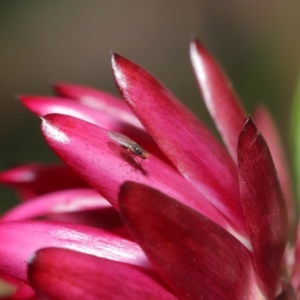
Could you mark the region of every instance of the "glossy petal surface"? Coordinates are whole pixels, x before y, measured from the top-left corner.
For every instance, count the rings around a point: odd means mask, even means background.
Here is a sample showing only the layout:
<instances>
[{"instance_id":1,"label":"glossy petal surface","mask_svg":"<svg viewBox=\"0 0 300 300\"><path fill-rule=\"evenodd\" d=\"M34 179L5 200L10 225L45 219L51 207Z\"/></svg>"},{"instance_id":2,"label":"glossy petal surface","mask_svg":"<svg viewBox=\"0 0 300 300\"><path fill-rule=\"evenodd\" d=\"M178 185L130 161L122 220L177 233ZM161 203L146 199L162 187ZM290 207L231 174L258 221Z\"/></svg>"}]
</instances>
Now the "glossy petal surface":
<instances>
[{"instance_id":1,"label":"glossy petal surface","mask_svg":"<svg viewBox=\"0 0 300 300\"><path fill-rule=\"evenodd\" d=\"M281 189L272 158L266 142L255 126L252 121L248 118L240 135L238 147L238 156L241 196L246 220L252 245L256 270L268 298L273 299L275 292L275 288L278 282L283 253L287 242L288 225L286 208Z\"/></svg>"},{"instance_id":2,"label":"glossy petal surface","mask_svg":"<svg viewBox=\"0 0 300 300\"><path fill-rule=\"evenodd\" d=\"M154 139L161 149L177 168L180 173L190 182L221 211L231 220L235 223L235 228L240 228L246 232L245 225L242 215L242 209L238 187L237 173L236 166L226 151L198 119L185 107L163 86L154 78L144 70L135 64L124 58L118 55L113 55L112 60L113 70L118 87L127 103L138 117L146 129Z\"/></svg>"},{"instance_id":3,"label":"glossy petal surface","mask_svg":"<svg viewBox=\"0 0 300 300\"><path fill-rule=\"evenodd\" d=\"M96 300L103 299L112 300L131 299L142 300L146 299L177 300L174 296L140 269L123 263L120 263L65 249L47 248L38 251L30 262L28 271L30 282L37 291L40 297L48 299L79 299Z\"/></svg>"},{"instance_id":4,"label":"glossy petal surface","mask_svg":"<svg viewBox=\"0 0 300 300\"><path fill-rule=\"evenodd\" d=\"M82 104L96 110L101 111L109 115L116 117L116 116L124 121L141 128L143 127L137 118L123 101L115 96L105 92L85 86L63 83L59 83L54 86L57 93L61 96L77 100Z\"/></svg>"},{"instance_id":5,"label":"glossy petal surface","mask_svg":"<svg viewBox=\"0 0 300 300\"><path fill-rule=\"evenodd\" d=\"M160 275L168 282L180 299L257 299L260 294L255 283L253 268L248 250L236 239L226 231L215 223L192 209L147 186L129 182L123 186L120 195L120 209L125 222L129 227L132 233Z\"/></svg>"},{"instance_id":6,"label":"glossy petal surface","mask_svg":"<svg viewBox=\"0 0 300 300\"><path fill-rule=\"evenodd\" d=\"M97 125L107 129L107 130L119 132L129 137L146 149L164 161L169 161L158 147L152 138L144 130L133 125L124 120L117 114L114 115L108 114L104 111L98 111L89 107L87 107L80 103L64 99L64 98L37 96L19 96L19 97L24 105L38 116L42 116L53 113L63 114L75 117Z\"/></svg>"},{"instance_id":7,"label":"glossy petal surface","mask_svg":"<svg viewBox=\"0 0 300 300\"><path fill-rule=\"evenodd\" d=\"M0 173L0 183L13 188L19 193L21 199L25 200L54 191L72 188L88 187L87 183L85 182L69 168L67 166L59 165L33 164L28 164L26 165L22 165Z\"/></svg>"},{"instance_id":8,"label":"glossy petal surface","mask_svg":"<svg viewBox=\"0 0 300 300\"><path fill-rule=\"evenodd\" d=\"M67 223L39 221L24 221L22 222L10 222L0 223L0 271L21 281L27 281L26 270L26 263L29 257L37 250L46 247L55 247L66 248L93 255L140 266L150 268L149 262L140 248L134 243L102 230L90 227Z\"/></svg>"},{"instance_id":9,"label":"glossy petal surface","mask_svg":"<svg viewBox=\"0 0 300 300\"><path fill-rule=\"evenodd\" d=\"M106 208L112 207L111 206L108 201L99 195L99 193L93 190L89 189L76 189L72 190L65 190L57 192L49 193L25 202L15 207L2 216L0 218L0 222L9 221L15 221L22 220L44 216L48 214L72 212L79 211L95 209Z\"/></svg>"},{"instance_id":10,"label":"glossy petal surface","mask_svg":"<svg viewBox=\"0 0 300 300\"><path fill-rule=\"evenodd\" d=\"M243 126L245 117L246 115L229 81L215 60L199 41L195 39L192 42L190 46L190 55L195 74L205 102L208 109L219 131L226 146L234 161L237 161L237 156L236 152L238 139L241 130Z\"/></svg>"},{"instance_id":11,"label":"glossy petal surface","mask_svg":"<svg viewBox=\"0 0 300 300\"><path fill-rule=\"evenodd\" d=\"M150 185L202 212L226 228L228 228L228 222L222 213L219 212L216 208L179 174L172 168L158 159L150 153L149 157L144 161L137 163L134 159L142 159L133 157L121 147L109 138L106 130L97 126L69 116L53 114L45 117L42 126L42 131L47 142L50 146L60 158L77 172L94 188L118 210L118 195L121 184L128 180L130 180Z\"/></svg>"},{"instance_id":12,"label":"glossy petal surface","mask_svg":"<svg viewBox=\"0 0 300 300\"><path fill-rule=\"evenodd\" d=\"M264 137L267 143L269 148L276 168L283 192L287 207L288 214L289 218L289 223L294 226L295 224L295 210L294 199L292 193L291 181L290 174L287 161L284 153L283 144L280 138L278 131L274 122L270 114L266 108L261 105L256 111L254 117L254 121L259 130Z\"/></svg>"}]
</instances>

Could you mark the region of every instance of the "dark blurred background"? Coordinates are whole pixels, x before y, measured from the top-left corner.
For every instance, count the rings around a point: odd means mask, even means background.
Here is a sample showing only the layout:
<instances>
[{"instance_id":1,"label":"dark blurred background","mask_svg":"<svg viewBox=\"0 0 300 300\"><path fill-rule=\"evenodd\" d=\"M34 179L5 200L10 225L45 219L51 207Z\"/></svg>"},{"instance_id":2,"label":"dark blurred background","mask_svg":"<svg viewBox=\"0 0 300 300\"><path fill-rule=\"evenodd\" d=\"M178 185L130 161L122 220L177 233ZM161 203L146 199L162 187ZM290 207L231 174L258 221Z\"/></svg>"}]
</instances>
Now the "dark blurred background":
<instances>
[{"instance_id":1,"label":"dark blurred background","mask_svg":"<svg viewBox=\"0 0 300 300\"><path fill-rule=\"evenodd\" d=\"M296 0L277 1L265 0L244 1L230 0L222 2L215 0L197 0L184 1L176 0L86 1L74 0L44 1L32 0L22 1L11 0L0 2L0 171L15 164L32 161L55 161L55 157L43 142L39 130L39 120L28 112L22 106L15 97L16 94L52 94L50 83L60 81L79 83L89 85L117 94L111 73L109 51L114 51L133 60L144 67L158 78L209 126L213 128L212 123L203 104L194 79L189 60L189 42L192 34L196 34L218 59L230 77L248 112L252 111L259 102L263 102L271 111L279 125L283 138L287 143L290 105L295 85L299 62L300 44L300 1ZM12 205L15 200L10 191L0 188L0 211Z\"/></svg>"}]
</instances>

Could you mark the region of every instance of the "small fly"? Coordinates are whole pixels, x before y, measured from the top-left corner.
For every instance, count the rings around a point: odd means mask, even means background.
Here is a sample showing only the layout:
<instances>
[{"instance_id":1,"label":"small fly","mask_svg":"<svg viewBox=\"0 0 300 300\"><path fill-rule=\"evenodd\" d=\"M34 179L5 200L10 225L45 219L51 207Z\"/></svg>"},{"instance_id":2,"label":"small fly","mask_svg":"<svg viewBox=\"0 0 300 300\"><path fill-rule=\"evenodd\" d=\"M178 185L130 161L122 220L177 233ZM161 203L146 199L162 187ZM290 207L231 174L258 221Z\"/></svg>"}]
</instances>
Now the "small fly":
<instances>
[{"instance_id":1,"label":"small fly","mask_svg":"<svg viewBox=\"0 0 300 300\"><path fill-rule=\"evenodd\" d=\"M144 149L135 142L126 136L120 133L111 131L108 131L108 134L109 138L119 145L124 149L131 154L139 157L143 159L146 159L149 155Z\"/></svg>"}]
</instances>

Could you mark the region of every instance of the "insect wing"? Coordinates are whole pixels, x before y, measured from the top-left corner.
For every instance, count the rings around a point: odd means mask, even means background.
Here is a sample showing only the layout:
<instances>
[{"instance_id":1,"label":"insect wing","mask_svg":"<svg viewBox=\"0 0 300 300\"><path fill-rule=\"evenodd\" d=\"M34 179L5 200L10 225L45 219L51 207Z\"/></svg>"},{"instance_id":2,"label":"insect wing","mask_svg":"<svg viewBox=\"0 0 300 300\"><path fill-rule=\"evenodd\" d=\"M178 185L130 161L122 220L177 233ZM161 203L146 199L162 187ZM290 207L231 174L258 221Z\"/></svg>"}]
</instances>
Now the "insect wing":
<instances>
[{"instance_id":1,"label":"insect wing","mask_svg":"<svg viewBox=\"0 0 300 300\"><path fill-rule=\"evenodd\" d=\"M108 136L115 142L121 146L131 151L131 153L137 155L142 158L144 159L148 157L148 153L140 146L132 140L126 136L120 133L116 132L108 131Z\"/></svg>"},{"instance_id":2,"label":"insect wing","mask_svg":"<svg viewBox=\"0 0 300 300\"><path fill-rule=\"evenodd\" d=\"M108 130L108 135L110 138L111 139L118 144L125 147L126 148L132 149L132 145L136 143L135 142L131 140L131 139L124 135L120 133L109 131Z\"/></svg>"}]
</instances>

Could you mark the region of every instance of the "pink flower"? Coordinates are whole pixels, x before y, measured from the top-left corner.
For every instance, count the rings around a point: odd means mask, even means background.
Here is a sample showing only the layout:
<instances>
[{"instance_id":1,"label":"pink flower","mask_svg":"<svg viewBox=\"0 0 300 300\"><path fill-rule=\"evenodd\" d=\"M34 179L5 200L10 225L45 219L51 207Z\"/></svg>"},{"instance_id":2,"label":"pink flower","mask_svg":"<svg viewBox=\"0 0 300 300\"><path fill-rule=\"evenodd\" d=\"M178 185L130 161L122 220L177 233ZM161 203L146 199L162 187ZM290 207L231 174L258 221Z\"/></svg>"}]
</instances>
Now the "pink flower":
<instances>
[{"instance_id":1,"label":"pink flower","mask_svg":"<svg viewBox=\"0 0 300 300\"><path fill-rule=\"evenodd\" d=\"M23 287L19 288L20 299L32 299L36 296L32 290L28 297L28 286L32 287L38 296L51 299L295 299L300 290L300 266L297 262L300 254L300 237L294 242L288 242L288 235L293 236L296 224L293 200L287 168L272 120L264 108L260 108L254 118L255 123L267 139L269 147L253 122L244 112L228 81L212 57L197 40L193 40L190 49L192 64L206 104L215 122L227 149L223 147L204 125L163 86L143 69L119 55L112 55L112 64L116 83L126 104L103 92L80 86L60 84L55 87L60 97L21 96L21 101L32 111L43 119L41 129L47 144L67 166L25 165L0 174L0 181L15 188L23 202L2 216L0 226L0 271L8 277L26 283L26 292L22 293ZM150 155L141 157L109 138L108 131L120 132L130 138Z\"/></svg>"}]
</instances>

